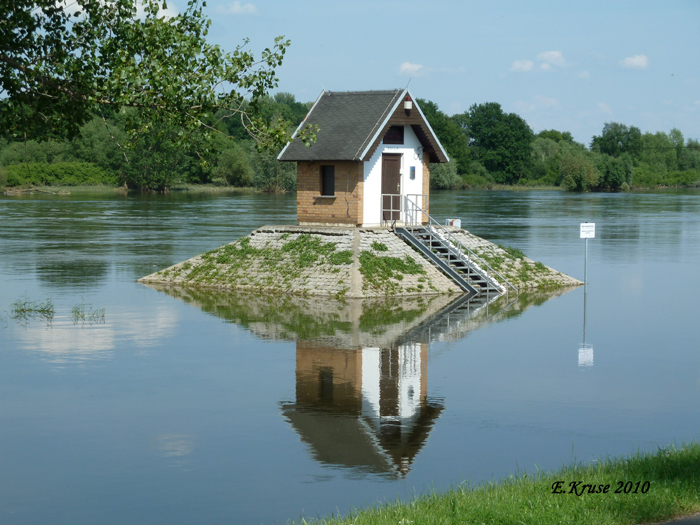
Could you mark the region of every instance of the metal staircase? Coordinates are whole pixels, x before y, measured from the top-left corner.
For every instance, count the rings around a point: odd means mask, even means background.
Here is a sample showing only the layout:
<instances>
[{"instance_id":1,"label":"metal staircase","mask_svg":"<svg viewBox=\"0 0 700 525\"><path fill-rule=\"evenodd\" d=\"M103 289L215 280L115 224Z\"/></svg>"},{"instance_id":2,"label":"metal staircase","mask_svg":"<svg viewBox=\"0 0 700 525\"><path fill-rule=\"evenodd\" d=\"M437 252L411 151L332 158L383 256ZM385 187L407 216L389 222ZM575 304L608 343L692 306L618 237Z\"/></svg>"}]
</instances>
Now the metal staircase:
<instances>
[{"instance_id":1,"label":"metal staircase","mask_svg":"<svg viewBox=\"0 0 700 525\"><path fill-rule=\"evenodd\" d=\"M517 294L517 289L487 263L470 249L462 244L454 235L418 206L417 201L425 196L419 195L404 195L402 199L402 205L401 215L403 226L393 224L395 233L423 254L437 266L467 293L490 294L504 294L511 290ZM427 218L427 224L422 224L423 218Z\"/></svg>"}]
</instances>

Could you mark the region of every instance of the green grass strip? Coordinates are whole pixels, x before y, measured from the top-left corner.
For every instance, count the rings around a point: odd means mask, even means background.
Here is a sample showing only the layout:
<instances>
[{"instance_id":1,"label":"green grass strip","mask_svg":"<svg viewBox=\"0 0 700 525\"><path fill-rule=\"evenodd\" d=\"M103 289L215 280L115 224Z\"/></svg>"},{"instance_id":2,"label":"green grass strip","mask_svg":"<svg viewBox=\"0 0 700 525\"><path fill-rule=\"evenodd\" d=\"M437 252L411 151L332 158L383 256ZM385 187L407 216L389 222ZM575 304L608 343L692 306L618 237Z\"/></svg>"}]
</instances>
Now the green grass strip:
<instances>
[{"instance_id":1,"label":"green grass strip","mask_svg":"<svg viewBox=\"0 0 700 525\"><path fill-rule=\"evenodd\" d=\"M416 525L445 524L573 524L622 525L660 522L678 516L700 511L700 445L695 443L679 447L668 447L653 453L639 453L628 458L607 459L587 465L577 464L565 467L555 472L517 475L500 482L474 487L463 485L444 493L433 493L418 497L409 502L398 502L356 511L345 517L317 520L319 524L412 524Z\"/></svg>"}]
</instances>

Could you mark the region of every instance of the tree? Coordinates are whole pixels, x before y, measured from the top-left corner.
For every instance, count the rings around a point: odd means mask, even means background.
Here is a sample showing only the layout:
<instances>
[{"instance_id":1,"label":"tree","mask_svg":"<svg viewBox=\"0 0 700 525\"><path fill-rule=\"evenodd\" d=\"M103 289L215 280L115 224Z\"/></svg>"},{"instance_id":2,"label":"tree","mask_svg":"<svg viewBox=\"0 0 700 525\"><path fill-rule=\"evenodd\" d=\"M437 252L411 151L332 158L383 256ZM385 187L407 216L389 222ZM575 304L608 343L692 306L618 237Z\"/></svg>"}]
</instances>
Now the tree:
<instances>
[{"instance_id":1,"label":"tree","mask_svg":"<svg viewBox=\"0 0 700 525\"><path fill-rule=\"evenodd\" d=\"M451 159L448 163L438 163L430 164L430 188L439 190L442 189L458 189L463 187L464 182L457 172L457 165L455 160Z\"/></svg>"},{"instance_id":2,"label":"tree","mask_svg":"<svg viewBox=\"0 0 700 525\"><path fill-rule=\"evenodd\" d=\"M492 102L471 106L469 111L468 128L472 150L476 159L484 165L489 172L493 173L498 183L512 184L517 182L524 177L531 163L531 143L534 135L530 127L521 117L514 113L507 114L502 111L500 104Z\"/></svg>"},{"instance_id":3,"label":"tree","mask_svg":"<svg viewBox=\"0 0 700 525\"><path fill-rule=\"evenodd\" d=\"M548 139L552 140L557 143L563 140L570 144L574 144L574 139L570 132L561 132L553 129L551 130L544 130L537 134L537 138Z\"/></svg>"},{"instance_id":4,"label":"tree","mask_svg":"<svg viewBox=\"0 0 700 525\"><path fill-rule=\"evenodd\" d=\"M592 162L587 157L580 153L575 153L570 151L564 154L560 161L560 167L562 180L561 184L566 190L585 192L595 188L598 183L599 176Z\"/></svg>"},{"instance_id":5,"label":"tree","mask_svg":"<svg viewBox=\"0 0 700 525\"><path fill-rule=\"evenodd\" d=\"M639 160L648 164L657 170L659 169L664 172L668 170L674 170L677 166L677 154L675 146L668 135L663 132L658 132L654 134L647 132L642 135L641 140L641 150Z\"/></svg>"},{"instance_id":6,"label":"tree","mask_svg":"<svg viewBox=\"0 0 700 525\"><path fill-rule=\"evenodd\" d=\"M471 153L468 144L468 137L455 119L448 116L440 110L437 104L431 101L417 98L417 102L424 114L428 122L446 151L450 158L456 161L456 169L461 174L467 173L471 159Z\"/></svg>"},{"instance_id":7,"label":"tree","mask_svg":"<svg viewBox=\"0 0 700 525\"><path fill-rule=\"evenodd\" d=\"M135 142L140 134L159 124L180 130L171 137L177 145L186 143L195 132L219 132L218 127L207 124L207 117L223 109L222 118L239 118L261 144L286 143L288 132L285 121L269 123L243 109L246 97L250 97L250 107L255 110L258 100L278 84L274 69L281 65L289 41L280 37L256 59L245 41L230 54L205 42L210 22L203 14L204 0L190 0L183 13L168 18L160 9L168 9L165 0L76 0L72 2L52 0L7 0L0 21L0 94L4 99L0 109L0 117L7 132L17 137L75 136L82 125L109 108L115 112L127 107L138 108L138 115L125 121L129 140ZM137 17L139 4L144 14Z\"/></svg>"},{"instance_id":8,"label":"tree","mask_svg":"<svg viewBox=\"0 0 700 525\"><path fill-rule=\"evenodd\" d=\"M634 171L632 157L628 154L624 154L619 157L614 157L604 154L596 157L596 169L599 175L598 186L603 189L618 190L628 187L631 184Z\"/></svg>"},{"instance_id":9,"label":"tree","mask_svg":"<svg viewBox=\"0 0 700 525\"><path fill-rule=\"evenodd\" d=\"M615 157L627 153L631 155L633 159L638 159L642 149L642 135L639 128L614 122L605 123L601 135L593 137L591 143L591 149L595 151Z\"/></svg>"}]
</instances>

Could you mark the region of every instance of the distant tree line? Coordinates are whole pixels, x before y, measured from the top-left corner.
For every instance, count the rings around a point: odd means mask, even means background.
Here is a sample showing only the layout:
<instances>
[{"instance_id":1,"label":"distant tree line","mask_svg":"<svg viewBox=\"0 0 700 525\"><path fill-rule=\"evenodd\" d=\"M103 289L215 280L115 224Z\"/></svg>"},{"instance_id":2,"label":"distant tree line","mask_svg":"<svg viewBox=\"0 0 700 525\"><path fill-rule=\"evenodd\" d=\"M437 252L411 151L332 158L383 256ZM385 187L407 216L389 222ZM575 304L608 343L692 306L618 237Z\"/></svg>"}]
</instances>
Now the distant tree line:
<instances>
[{"instance_id":1,"label":"distant tree line","mask_svg":"<svg viewBox=\"0 0 700 525\"><path fill-rule=\"evenodd\" d=\"M138 110L124 109L117 113L105 111L82 126L74 137L50 135L44 141L24 140L20 137L0 137L0 186L105 184L124 185L128 188L144 191L166 191L176 184L207 184L238 187L254 187L262 191L278 192L296 190L296 166L292 163L279 163L276 159L279 150L260 150L241 117L253 114L270 124L285 118L293 131L303 119L312 103L300 103L289 93L279 93L272 97L261 97L255 110L230 116L223 110L208 116L205 125L218 131L206 138L198 136L195 130L184 144L175 137L183 131L181 127L148 121L143 122L135 139L127 137L127 130L140 116ZM70 169L78 170L79 174L68 176Z\"/></svg>"},{"instance_id":2,"label":"distant tree line","mask_svg":"<svg viewBox=\"0 0 700 525\"><path fill-rule=\"evenodd\" d=\"M493 185L558 186L574 191L626 190L633 186L639 187L700 185L700 141L693 139L685 140L680 130L674 128L668 134L663 132L641 134L639 128L614 122L606 123L600 135L593 137L589 147L575 141L569 131L546 130L535 135L524 119L514 113L505 113L498 103L475 104L465 113L447 116L431 101L419 100L420 107L452 160L447 165L432 165L431 170L431 186L437 189L454 189L467 186L488 187Z\"/></svg>"},{"instance_id":3,"label":"distant tree line","mask_svg":"<svg viewBox=\"0 0 700 525\"><path fill-rule=\"evenodd\" d=\"M574 191L626 190L632 187L683 186L700 185L700 142L686 138L675 128L669 132L643 133L637 127L611 122L605 124L600 135L594 136L588 146L574 141L570 131L545 130L535 135L524 119L517 114L504 112L499 103L474 104L465 112L448 117L433 101L419 100L420 107L452 160L448 163L431 165L431 187L435 189L456 189L468 187L491 187L495 185L557 186ZM81 127L78 134L72 138L51 135L43 142L12 137L0 138L0 185L57 184L116 184L143 191L164 191L177 184L208 184L237 187L251 187L272 192L296 190L296 169L294 163L279 163L276 159L278 151L259 151L240 115L229 116L223 111L207 116L205 128L218 130L213 139L199 140L195 130L185 142L175 139L183 128L144 120L134 141L128 139L126 130L138 125L139 113L132 108L116 112L104 112ZM294 129L303 119L312 104L298 102L287 92L258 100L257 114L263 122L275 123L282 117Z\"/></svg>"}]
</instances>

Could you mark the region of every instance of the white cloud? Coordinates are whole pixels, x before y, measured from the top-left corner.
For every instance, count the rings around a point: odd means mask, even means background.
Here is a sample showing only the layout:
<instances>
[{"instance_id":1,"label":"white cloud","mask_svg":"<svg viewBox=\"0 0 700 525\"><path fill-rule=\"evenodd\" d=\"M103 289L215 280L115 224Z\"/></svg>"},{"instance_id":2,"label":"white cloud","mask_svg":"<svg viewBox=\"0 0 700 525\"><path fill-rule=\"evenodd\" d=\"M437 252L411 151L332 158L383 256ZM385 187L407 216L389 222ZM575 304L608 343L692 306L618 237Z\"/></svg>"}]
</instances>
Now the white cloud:
<instances>
[{"instance_id":1,"label":"white cloud","mask_svg":"<svg viewBox=\"0 0 700 525\"><path fill-rule=\"evenodd\" d=\"M562 105L557 99L538 95L532 96L532 101L528 102L521 100L516 101L514 105L518 111L525 112L534 112L540 110L545 110L549 108L556 108Z\"/></svg>"},{"instance_id":2,"label":"white cloud","mask_svg":"<svg viewBox=\"0 0 700 525\"><path fill-rule=\"evenodd\" d=\"M589 79L590 77L589 73L586 71L582 71L576 74L580 78L585 79Z\"/></svg>"},{"instance_id":3,"label":"white cloud","mask_svg":"<svg viewBox=\"0 0 700 525\"><path fill-rule=\"evenodd\" d=\"M547 63L544 63L540 65L540 69L544 70L542 71L547 71L551 69L552 66L551 65Z\"/></svg>"},{"instance_id":4,"label":"white cloud","mask_svg":"<svg viewBox=\"0 0 700 525\"><path fill-rule=\"evenodd\" d=\"M624 60L620 61L620 65L625 68L632 69L646 69L648 66L648 58L644 55L633 55L635 56L625 58Z\"/></svg>"},{"instance_id":5,"label":"white cloud","mask_svg":"<svg viewBox=\"0 0 700 525\"><path fill-rule=\"evenodd\" d=\"M546 51L548 52L543 52L538 55L537 58L538 61L543 62L552 66L560 67L564 67L567 65L565 59L560 51Z\"/></svg>"},{"instance_id":6,"label":"white cloud","mask_svg":"<svg viewBox=\"0 0 700 525\"><path fill-rule=\"evenodd\" d=\"M228 6L222 6L220 5L215 8L215 12L222 14L245 15L253 15L259 13L255 5L251 3L242 4L237 0L233 2L228 4Z\"/></svg>"},{"instance_id":7,"label":"white cloud","mask_svg":"<svg viewBox=\"0 0 700 525\"><path fill-rule=\"evenodd\" d=\"M534 66L534 62L527 60L515 60L511 66L510 71L521 72L531 71Z\"/></svg>"},{"instance_id":8,"label":"white cloud","mask_svg":"<svg viewBox=\"0 0 700 525\"><path fill-rule=\"evenodd\" d=\"M602 102L598 104L599 109L605 113L608 114L612 114L612 109L606 104Z\"/></svg>"},{"instance_id":9,"label":"white cloud","mask_svg":"<svg viewBox=\"0 0 700 525\"><path fill-rule=\"evenodd\" d=\"M560 102L556 99L538 95L534 95L533 99L538 105L545 108L561 106Z\"/></svg>"},{"instance_id":10,"label":"white cloud","mask_svg":"<svg viewBox=\"0 0 700 525\"><path fill-rule=\"evenodd\" d=\"M420 70L424 69L422 64L415 64L408 62L403 62L400 67L400 73L403 74L419 76L425 72Z\"/></svg>"},{"instance_id":11,"label":"white cloud","mask_svg":"<svg viewBox=\"0 0 700 525\"><path fill-rule=\"evenodd\" d=\"M530 103L522 101L523 100L519 100L515 102L515 106L517 110L522 111L534 111L537 109L536 106Z\"/></svg>"}]
</instances>

